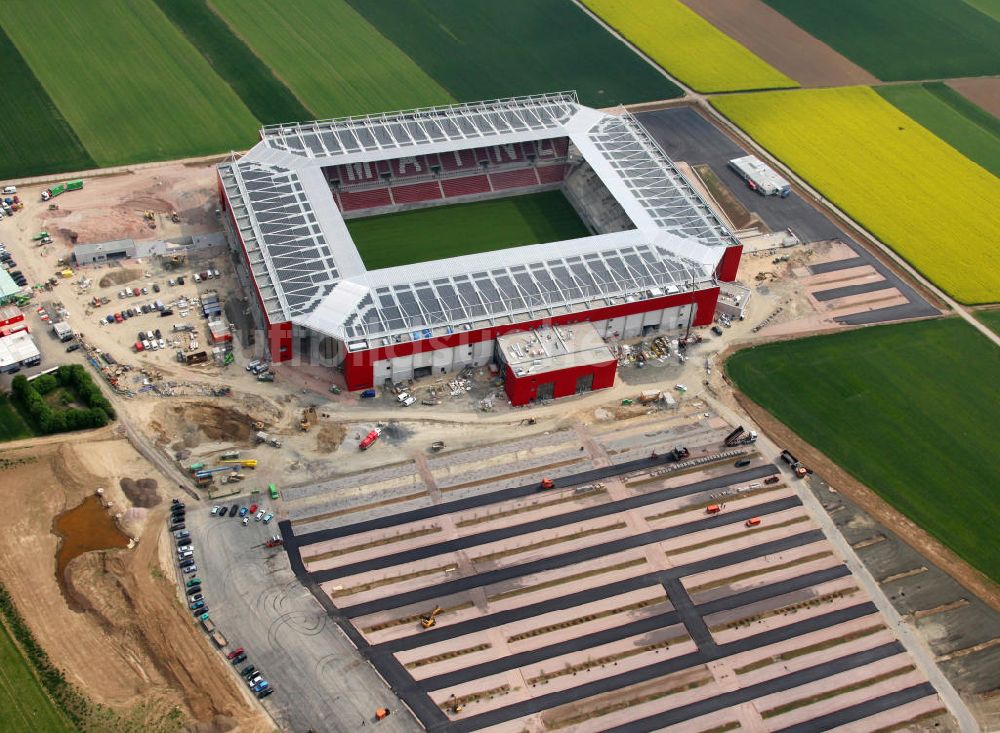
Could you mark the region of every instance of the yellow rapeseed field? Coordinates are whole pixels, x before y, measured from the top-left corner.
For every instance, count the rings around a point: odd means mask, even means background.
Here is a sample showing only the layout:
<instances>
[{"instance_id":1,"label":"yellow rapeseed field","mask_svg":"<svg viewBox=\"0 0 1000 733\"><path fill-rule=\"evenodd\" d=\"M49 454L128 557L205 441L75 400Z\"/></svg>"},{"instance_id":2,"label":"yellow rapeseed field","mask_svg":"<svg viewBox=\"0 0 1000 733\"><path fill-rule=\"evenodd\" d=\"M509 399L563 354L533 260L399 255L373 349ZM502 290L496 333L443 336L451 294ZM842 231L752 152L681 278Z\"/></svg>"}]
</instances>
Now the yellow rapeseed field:
<instances>
[{"instance_id":1,"label":"yellow rapeseed field","mask_svg":"<svg viewBox=\"0 0 1000 733\"><path fill-rule=\"evenodd\" d=\"M797 87L797 83L758 57L677 0L582 0L585 5L671 74L699 92L712 92Z\"/></svg>"},{"instance_id":2,"label":"yellow rapeseed field","mask_svg":"<svg viewBox=\"0 0 1000 733\"><path fill-rule=\"evenodd\" d=\"M827 197L957 300L969 304L1000 301L1000 180L906 116L867 87L770 92L712 98L713 105Z\"/></svg>"}]
</instances>

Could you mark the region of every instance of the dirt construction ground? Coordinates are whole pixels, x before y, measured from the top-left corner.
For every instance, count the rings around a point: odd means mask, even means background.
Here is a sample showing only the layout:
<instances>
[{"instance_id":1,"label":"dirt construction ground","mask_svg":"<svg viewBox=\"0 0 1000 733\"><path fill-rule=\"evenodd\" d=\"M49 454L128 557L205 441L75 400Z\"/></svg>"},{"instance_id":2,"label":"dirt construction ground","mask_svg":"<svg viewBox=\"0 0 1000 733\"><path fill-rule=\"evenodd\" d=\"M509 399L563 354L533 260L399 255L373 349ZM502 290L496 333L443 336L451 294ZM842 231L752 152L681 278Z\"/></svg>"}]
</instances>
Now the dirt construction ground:
<instances>
[{"instance_id":1,"label":"dirt construction ground","mask_svg":"<svg viewBox=\"0 0 1000 733\"><path fill-rule=\"evenodd\" d=\"M878 83L878 79L796 25L760 0L682 0L685 4L763 59L805 87L820 87Z\"/></svg>"},{"instance_id":2,"label":"dirt construction ground","mask_svg":"<svg viewBox=\"0 0 1000 733\"><path fill-rule=\"evenodd\" d=\"M32 630L55 664L92 700L126 714L143 703L142 727L155 732L169 710L178 707L194 731L273 731L273 726L237 685L179 603L169 555L171 549L162 530L169 499L161 493L159 504L151 509L133 509L119 487L121 478L156 480L161 488L167 483L125 442L108 429L82 436L34 440L30 448L23 442L0 449L0 480L5 488L6 529L0 536L0 579L12 594ZM76 505L100 486L123 518L123 529L140 540L134 549L86 552L68 564L65 592L57 581L55 556L61 539L52 532L53 518Z\"/></svg>"}]
</instances>

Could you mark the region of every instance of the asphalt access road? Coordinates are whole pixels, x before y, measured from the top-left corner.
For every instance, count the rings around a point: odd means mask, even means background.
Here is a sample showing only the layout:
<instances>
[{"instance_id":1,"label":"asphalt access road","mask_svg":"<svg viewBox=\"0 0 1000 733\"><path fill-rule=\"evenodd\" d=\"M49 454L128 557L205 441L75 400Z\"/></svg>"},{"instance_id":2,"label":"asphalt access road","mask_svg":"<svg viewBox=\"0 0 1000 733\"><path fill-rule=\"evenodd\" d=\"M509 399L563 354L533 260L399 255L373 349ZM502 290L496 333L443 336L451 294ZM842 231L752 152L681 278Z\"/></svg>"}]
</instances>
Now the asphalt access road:
<instances>
[{"instance_id":1,"label":"asphalt access road","mask_svg":"<svg viewBox=\"0 0 1000 733\"><path fill-rule=\"evenodd\" d=\"M873 715L895 708L925 697L936 694L934 687L929 682L920 684L845 708L825 715L820 719L816 719L782 729L776 733L819 733L866 718Z\"/></svg>"},{"instance_id":2,"label":"asphalt access road","mask_svg":"<svg viewBox=\"0 0 1000 733\"><path fill-rule=\"evenodd\" d=\"M728 524L741 524L752 517L762 517L801 505L800 500L796 495L764 504L705 517L694 522L630 536L558 555L440 583L419 589L345 607L342 611L350 618L430 600L440 597L545 571L558 569L626 550L664 541L699 531L719 528ZM323 572L311 574L314 582L323 582Z\"/></svg>"},{"instance_id":3,"label":"asphalt access road","mask_svg":"<svg viewBox=\"0 0 1000 733\"><path fill-rule=\"evenodd\" d=\"M665 582L666 591L690 637L695 643L699 651L710 655L716 650L717 646L706 623L695 607L689 595L679 579L673 578ZM731 608L740 607L738 605Z\"/></svg>"},{"instance_id":4,"label":"asphalt access road","mask_svg":"<svg viewBox=\"0 0 1000 733\"><path fill-rule=\"evenodd\" d=\"M858 668L899 653L904 650L896 641L881 646L847 655L828 662L760 683L682 706L611 729L607 733L634 733L638 731L649 731L672 725L722 709L738 705L768 695L817 681L836 674Z\"/></svg>"},{"instance_id":5,"label":"asphalt access road","mask_svg":"<svg viewBox=\"0 0 1000 733\"><path fill-rule=\"evenodd\" d=\"M390 528L398 525L427 519L537 494L539 490L538 480L529 484L394 514L389 514L370 520L300 535L293 535L289 522L282 522L282 532L287 547L292 548L375 530ZM557 488L565 488L590 483L636 471L652 469L673 463L666 455L653 458L648 457L581 472L560 478L557 482ZM769 464L734 473L716 480L728 481L723 486L776 473L779 469Z\"/></svg>"},{"instance_id":6,"label":"asphalt access road","mask_svg":"<svg viewBox=\"0 0 1000 733\"><path fill-rule=\"evenodd\" d=\"M696 608L677 579L666 579L664 584L676 610L667 612L553 644L421 680L418 685L428 691L448 688L473 680L515 669L581 650L595 647L683 622L700 651L713 654L716 645L702 617L719 611L735 609L770 598L777 597L849 574L849 569L841 565L725 597ZM682 597L686 602L681 609L677 603ZM692 626L697 627L692 634Z\"/></svg>"},{"instance_id":7,"label":"asphalt access road","mask_svg":"<svg viewBox=\"0 0 1000 733\"><path fill-rule=\"evenodd\" d=\"M761 196L748 188L739 176L728 167L728 161L752 152L741 147L692 107L678 107L635 115L641 124L672 159L686 162L692 165L708 164L734 195L748 210L756 212L774 232L790 229L804 242L840 239L858 255L853 266L870 265L908 300L909 304L839 317L837 321L851 326L885 321L938 315L938 311L893 272L828 218L809 201L795 193L787 198ZM819 264L811 270L817 274L824 271Z\"/></svg>"},{"instance_id":8,"label":"asphalt access road","mask_svg":"<svg viewBox=\"0 0 1000 733\"><path fill-rule=\"evenodd\" d=\"M389 707L395 713L380 725L379 733L420 731L420 726L385 686L375 671L291 572L284 552L262 546L274 529L253 520L244 528L238 518L210 516L209 507L198 505L188 511L186 523L192 537L197 565L212 619L229 641L228 650L243 646L249 658L239 667L254 664L276 691L261 702L284 731L355 731L363 719L370 721L377 707Z\"/></svg>"},{"instance_id":9,"label":"asphalt access road","mask_svg":"<svg viewBox=\"0 0 1000 733\"><path fill-rule=\"evenodd\" d=\"M371 572L452 552L458 551L540 531L560 528L677 498L721 488L777 473L777 469L772 464L768 464L727 476L713 478L682 486L655 491L519 524L514 524L472 535L465 536L345 565L312 574L320 582L365 572Z\"/></svg>"},{"instance_id":10,"label":"asphalt access road","mask_svg":"<svg viewBox=\"0 0 1000 733\"><path fill-rule=\"evenodd\" d=\"M682 670L739 653L794 638L874 613L877 609L872 602L865 602L717 646L714 654L698 651L636 669L611 677L582 684L576 687L540 696L499 709L493 710L452 723L448 730L454 733L464 733L522 718L549 709L644 682ZM896 640L875 649L838 659L748 688L726 694L734 695L758 688L762 688L740 702L787 689L869 663L902 652L904 648ZM721 695L695 704L709 707L681 716L678 721L670 721L642 727L643 730L653 730L734 704L740 704L734 698L714 708L713 702L725 697ZM666 715L684 711L683 707L670 710Z\"/></svg>"},{"instance_id":11,"label":"asphalt access road","mask_svg":"<svg viewBox=\"0 0 1000 733\"><path fill-rule=\"evenodd\" d=\"M378 648L393 652L405 651L491 628L561 610L573 608L589 603L644 588L657 583L664 584L669 578L679 578L780 552L813 543L823 538L821 531L813 530L742 550L736 551L665 570L644 574L570 594L552 598L532 604L469 619L465 621L440 625L416 635L390 640L378 645ZM707 609L702 613L712 613L723 608L716 608L713 601L701 607ZM740 595L746 598L757 591L752 590ZM835 566L844 569L842 573L847 574L846 566Z\"/></svg>"}]
</instances>

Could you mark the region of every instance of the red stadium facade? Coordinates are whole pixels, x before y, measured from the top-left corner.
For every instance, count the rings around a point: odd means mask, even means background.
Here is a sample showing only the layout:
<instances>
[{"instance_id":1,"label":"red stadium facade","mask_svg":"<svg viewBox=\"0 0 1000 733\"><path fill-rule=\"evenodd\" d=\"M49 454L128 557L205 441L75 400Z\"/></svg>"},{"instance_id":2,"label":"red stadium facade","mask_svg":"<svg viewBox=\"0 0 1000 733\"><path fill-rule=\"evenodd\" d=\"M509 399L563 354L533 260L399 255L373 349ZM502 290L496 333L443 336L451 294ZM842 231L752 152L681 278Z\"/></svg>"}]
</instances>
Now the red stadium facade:
<instances>
[{"instance_id":1,"label":"red stadium facade","mask_svg":"<svg viewBox=\"0 0 1000 733\"><path fill-rule=\"evenodd\" d=\"M499 340L509 334L589 322L602 339L622 340L654 333L677 334L712 323L721 283L736 279L742 249L652 139L630 115L610 115L580 106L574 95L565 93L263 129L260 144L244 157L219 166L219 190L232 244L243 260L270 360L282 363L305 357L305 343L333 358L350 391L494 362ZM344 220L426 206L508 196L560 189L593 236L373 271L365 269ZM508 394L515 405L545 396L572 394L584 383L596 389L614 383L613 359L596 364L570 365L549 380L503 368Z\"/></svg>"}]
</instances>

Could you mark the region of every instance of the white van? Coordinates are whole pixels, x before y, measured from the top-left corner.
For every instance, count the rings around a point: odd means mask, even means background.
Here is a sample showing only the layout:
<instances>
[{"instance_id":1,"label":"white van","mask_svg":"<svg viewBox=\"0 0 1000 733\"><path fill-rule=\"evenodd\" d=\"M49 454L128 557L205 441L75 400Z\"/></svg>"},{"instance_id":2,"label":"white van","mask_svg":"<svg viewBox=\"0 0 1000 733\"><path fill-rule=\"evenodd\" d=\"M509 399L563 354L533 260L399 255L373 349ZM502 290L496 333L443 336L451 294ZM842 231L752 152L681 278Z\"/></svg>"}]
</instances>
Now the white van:
<instances>
[{"instance_id":1,"label":"white van","mask_svg":"<svg viewBox=\"0 0 1000 733\"><path fill-rule=\"evenodd\" d=\"M12 186L6 186L3 191L4 194L16 194L17 190L16 186L10 185Z\"/></svg>"},{"instance_id":2,"label":"white van","mask_svg":"<svg viewBox=\"0 0 1000 733\"><path fill-rule=\"evenodd\" d=\"M201 282L201 278L199 273L195 273L193 276L193 279L195 283L199 283Z\"/></svg>"}]
</instances>

